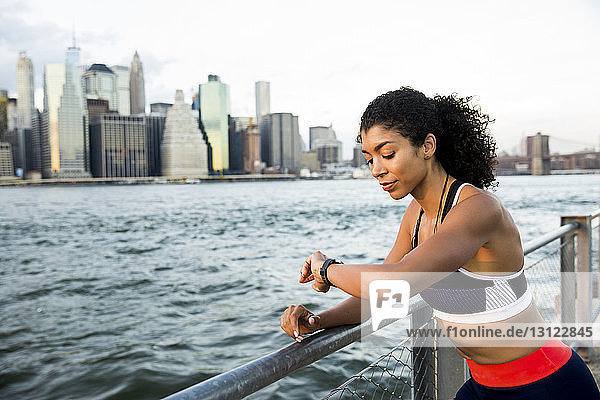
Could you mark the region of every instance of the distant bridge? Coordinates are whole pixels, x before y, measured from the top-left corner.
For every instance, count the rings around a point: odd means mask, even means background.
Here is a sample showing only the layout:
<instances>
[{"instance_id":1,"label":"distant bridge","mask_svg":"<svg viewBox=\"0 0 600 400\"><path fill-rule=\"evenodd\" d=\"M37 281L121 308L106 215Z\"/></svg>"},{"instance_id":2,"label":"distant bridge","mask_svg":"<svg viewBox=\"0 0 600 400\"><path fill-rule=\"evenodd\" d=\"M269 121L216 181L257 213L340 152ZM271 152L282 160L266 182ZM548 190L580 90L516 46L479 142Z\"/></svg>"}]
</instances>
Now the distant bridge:
<instances>
[{"instance_id":1,"label":"distant bridge","mask_svg":"<svg viewBox=\"0 0 600 400\"><path fill-rule=\"evenodd\" d=\"M525 155L521 156L500 156L497 171L499 175L515 175L520 174L543 175L547 175L561 171L583 171L591 173L595 170L600 170L600 152L594 151L594 145L580 141L561 138L556 136L544 135L539 132L535 135L526 137L526 148ZM582 146L586 146L586 150L565 154L550 154L549 147L550 137L553 141L557 141Z\"/></svg>"}]
</instances>

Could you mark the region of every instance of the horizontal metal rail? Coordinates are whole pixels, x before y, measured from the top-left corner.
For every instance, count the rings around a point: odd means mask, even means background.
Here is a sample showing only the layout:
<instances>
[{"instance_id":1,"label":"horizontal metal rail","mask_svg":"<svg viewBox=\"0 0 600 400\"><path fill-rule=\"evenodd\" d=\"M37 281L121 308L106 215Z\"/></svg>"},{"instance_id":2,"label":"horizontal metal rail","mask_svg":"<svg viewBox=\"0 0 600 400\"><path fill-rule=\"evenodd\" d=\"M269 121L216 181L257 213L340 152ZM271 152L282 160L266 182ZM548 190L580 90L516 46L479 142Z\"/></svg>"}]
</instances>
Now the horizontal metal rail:
<instances>
[{"instance_id":1,"label":"horizontal metal rail","mask_svg":"<svg viewBox=\"0 0 600 400\"><path fill-rule=\"evenodd\" d=\"M526 243L523 247L524 254L525 256L540 248L553 241L558 239L567 234L580 228L580 224L576 222L572 222L562 226L554 231Z\"/></svg>"},{"instance_id":2,"label":"horizontal metal rail","mask_svg":"<svg viewBox=\"0 0 600 400\"><path fill-rule=\"evenodd\" d=\"M370 322L360 324L339 326L325 330L306 337L302 342L292 344L270 354L229 371L216 376L169 396L164 400L225 400L240 399L257 391L301 368L337 351L361 338L373 333ZM411 298L409 309L409 315L427 305L418 295ZM390 324L396 321L391 319L383 322L382 327Z\"/></svg>"},{"instance_id":3,"label":"horizontal metal rail","mask_svg":"<svg viewBox=\"0 0 600 400\"><path fill-rule=\"evenodd\" d=\"M597 209L593 212L590 214L590 218L592 219L596 218L600 216L600 208Z\"/></svg>"}]
</instances>

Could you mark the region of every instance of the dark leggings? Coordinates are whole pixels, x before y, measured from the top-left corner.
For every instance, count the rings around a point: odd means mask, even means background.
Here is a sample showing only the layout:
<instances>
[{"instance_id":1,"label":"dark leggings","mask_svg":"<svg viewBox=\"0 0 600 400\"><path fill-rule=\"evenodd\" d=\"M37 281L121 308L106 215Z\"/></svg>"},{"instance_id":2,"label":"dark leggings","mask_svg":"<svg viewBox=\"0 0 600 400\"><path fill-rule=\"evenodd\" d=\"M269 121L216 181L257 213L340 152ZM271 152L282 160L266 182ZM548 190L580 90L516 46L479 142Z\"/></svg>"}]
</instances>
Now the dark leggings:
<instances>
[{"instance_id":1,"label":"dark leggings","mask_svg":"<svg viewBox=\"0 0 600 400\"><path fill-rule=\"evenodd\" d=\"M499 388L484 386L476 382L471 378L465 382L456 395L455 400L527 400L531 399L542 400L600 400L600 392L592 374L585 363L574 350L572 355L565 365L547 377L532 383L520 386Z\"/></svg>"}]
</instances>

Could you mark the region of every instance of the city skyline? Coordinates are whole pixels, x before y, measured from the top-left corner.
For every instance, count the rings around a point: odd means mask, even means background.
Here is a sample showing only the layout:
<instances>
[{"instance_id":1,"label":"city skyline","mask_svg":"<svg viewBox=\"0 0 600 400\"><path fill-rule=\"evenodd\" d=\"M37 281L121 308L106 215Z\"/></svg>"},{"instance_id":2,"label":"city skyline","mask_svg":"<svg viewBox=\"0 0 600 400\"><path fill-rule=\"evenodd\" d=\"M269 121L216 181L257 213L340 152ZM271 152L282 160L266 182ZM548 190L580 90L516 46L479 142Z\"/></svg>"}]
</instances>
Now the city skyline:
<instances>
[{"instance_id":1,"label":"city skyline","mask_svg":"<svg viewBox=\"0 0 600 400\"><path fill-rule=\"evenodd\" d=\"M26 2L0 6L0 88L7 88L11 96L16 96L16 60L20 51L25 50L34 63L36 106L41 109L42 87L41 75L44 65L61 62L75 26L83 64L129 65L132 53L137 50L144 64L147 103L169 101L175 89L182 88L188 98L209 73L217 74L230 85L232 116L255 116L254 84L262 79L271 82L271 112L289 112L299 116L300 133L308 143L308 127L332 125L344 146L344 159L350 159L360 116L366 105L375 95L407 84L429 95L456 93L464 96L473 95L477 103L497 121L490 128L501 150L512 150L522 138L538 131L585 146L598 146L600 123L596 117L600 104L594 93L600 86L600 56L596 51L600 30L596 23L600 14L600 6L589 1L578 1L560 5L537 1L525 3L455 2L451 5L440 2L423 4L376 2L368 7L344 6L328 3L316 10L311 2L294 8L277 6L274 2L235 3L235 13L225 12L226 5L200 5L178 2L168 9L151 8L140 2L120 5L119 12L107 18L110 7L97 8L98 16L88 20L86 7L65 2L47 3ZM196 15L215 15L198 24ZM177 27L162 23L170 19L178 20ZM143 17L133 20L134 11L142 11ZM285 17L290 12L296 16L294 22ZM309 24L318 24L319 29L310 29ZM246 25L249 29L230 29ZM262 18L269 24L257 23Z\"/></svg>"}]
</instances>

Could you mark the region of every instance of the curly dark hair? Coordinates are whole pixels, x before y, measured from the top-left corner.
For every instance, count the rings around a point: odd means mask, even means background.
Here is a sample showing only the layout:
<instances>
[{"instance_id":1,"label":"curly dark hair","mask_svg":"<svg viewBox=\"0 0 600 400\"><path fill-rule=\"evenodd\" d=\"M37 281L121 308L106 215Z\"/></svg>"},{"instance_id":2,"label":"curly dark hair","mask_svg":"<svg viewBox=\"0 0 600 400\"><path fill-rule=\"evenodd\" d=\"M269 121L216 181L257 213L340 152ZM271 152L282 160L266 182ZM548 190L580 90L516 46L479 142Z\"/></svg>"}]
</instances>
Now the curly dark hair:
<instances>
[{"instance_id":1,"label":"curly dark hair","mask_svg":"<svg viewBox=\"0 0 600 400\"><path fill-rule=\"evenodd\" d=\"M436 147L435 156L437 160L448 173L456 178L481 188L485 188L497 185L493 171L497 163L496 156L496 144L486 128L493 120L476 105L471 105L471 97L462 98L455 94L444 96L437 95L431 98L409 87L403 87L398 90L388 92L377 97L368 105L361 118L360 132L368 132L372 126L380 126L396 132L405 137L416 147L422 146L426 137L431 132L436 138ZM362 143L361 133L356 138L357 143Z\"/></svg>"}]
</instances>

